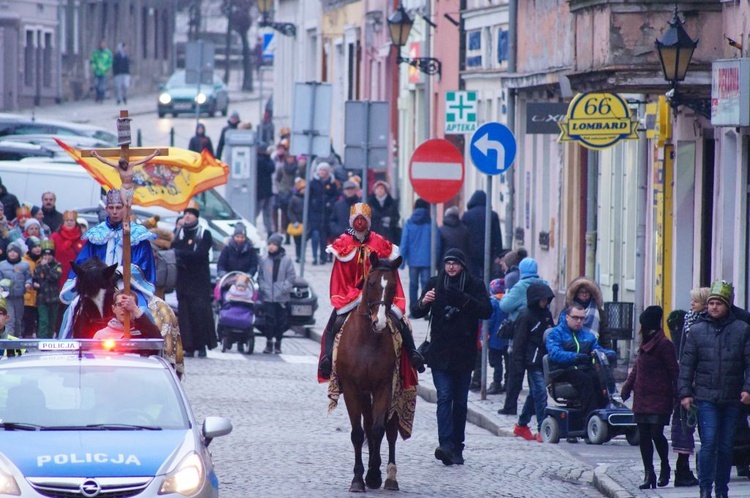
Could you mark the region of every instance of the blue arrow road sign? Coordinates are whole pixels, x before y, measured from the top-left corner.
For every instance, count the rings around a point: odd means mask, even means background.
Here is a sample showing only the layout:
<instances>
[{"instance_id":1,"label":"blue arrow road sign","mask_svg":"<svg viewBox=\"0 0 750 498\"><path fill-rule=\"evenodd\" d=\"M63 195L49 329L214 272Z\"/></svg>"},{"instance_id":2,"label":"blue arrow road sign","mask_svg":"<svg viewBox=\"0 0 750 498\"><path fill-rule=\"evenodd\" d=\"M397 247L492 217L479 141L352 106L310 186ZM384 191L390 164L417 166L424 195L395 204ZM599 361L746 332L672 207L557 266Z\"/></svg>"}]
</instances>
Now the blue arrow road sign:
<instances>
[{"instance_id":1,"label":"blue arrow road sign","mask_svg":"<svg viewBox=\"0 0 750 498\"><path fill-rule=\"evenodd\" d=\"M517 147L515 138L511 130L503 124L495 122L491 122L483 125L474 132L471 139L470 156L475 166L482 172L489 175L496 175L502 173L512 166L514 161Z\"/></svg>"}]
</instances>

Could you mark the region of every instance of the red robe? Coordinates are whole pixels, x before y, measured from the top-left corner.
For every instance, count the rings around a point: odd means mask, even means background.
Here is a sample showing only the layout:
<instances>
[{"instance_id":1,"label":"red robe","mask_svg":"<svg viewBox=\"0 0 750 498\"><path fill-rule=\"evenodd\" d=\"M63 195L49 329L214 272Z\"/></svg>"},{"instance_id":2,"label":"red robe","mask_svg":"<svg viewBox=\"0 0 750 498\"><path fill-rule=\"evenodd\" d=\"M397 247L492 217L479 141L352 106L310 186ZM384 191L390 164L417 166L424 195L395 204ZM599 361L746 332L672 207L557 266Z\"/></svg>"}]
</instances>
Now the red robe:
<instances>
[{"instance_id":1,"label":"red robe","mask_svg":"<svg viewBox=\"0 0 750 498\"><path fill-rule=\"evenodd\" d=\"M351 310L358 305L361 299L361 285L370 268L370 255L373 251L380 259L395 260L400 254L398 247L382 236L371 231L362 243L353 236L347 232L340 236L331 244L327 247L327 251L335 257L330 282L330 297L332 305L337 311L344 312ZM406 312L406 301L398 272L396 272L396 293L393 304L399 309L402 315Z\"/></svg>"}]
</instances>

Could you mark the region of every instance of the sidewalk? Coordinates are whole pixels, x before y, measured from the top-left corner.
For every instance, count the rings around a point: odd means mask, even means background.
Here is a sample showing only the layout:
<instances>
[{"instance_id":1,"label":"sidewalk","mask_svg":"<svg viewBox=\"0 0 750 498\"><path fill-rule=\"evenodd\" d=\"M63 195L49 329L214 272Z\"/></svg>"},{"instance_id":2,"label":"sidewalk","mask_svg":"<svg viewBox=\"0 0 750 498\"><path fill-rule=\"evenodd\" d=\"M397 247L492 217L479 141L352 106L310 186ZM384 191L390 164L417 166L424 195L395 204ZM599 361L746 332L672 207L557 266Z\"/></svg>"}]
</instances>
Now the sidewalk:
<instances>
[{"instance_id":1,"label":"sidewalk","mask_svg":"<svg viewBox=\"0 0 750 498\"><path fill-rule=\"evenodd\" d=\"M597 461L593 466L593 485L605 496L612 498L659 497L668 498L685 498L698 496L699 492L698 487L675 488L673 484L676 455L670 450L670 461L673 469L670 483L667 487L650 490L639 490L638 487L643 479L643 470L638 448L617 446L618 453L625 453L625 457L609 459L602 458L605 462ZM518 417L498 414L497 410L503 407L505 395L492 395L482 400L479 393L469 392L468 421L500 437L516 437L512 431ZM311 284L318 295L320 308L316 314L317 324L311 332L311 339L319 341L326 321L331 311L330 303L327 298L328 283L332 264L316 266L305 265L305 277ZM435 403L437 396L429 369L419 376L418 395L427 402ZM750 479L737 477L734 469L730 485L730 495L736 497L750 497ZM615 443L607 443L598 447L582 444L570 445L570 450L565 446L569 444L562 440L560 447L565 451L570 451L571 457L581 459L574 452L592 452L597 449L606 451L607 447ZM421 319L414 319L412 325L416 344L420 344L426 335L428 322ZM526 383L519 397L519 413L528 392ZM408 289L408 273L401 272L402 284ZM691 457L691 469L695 470L695 459ZM294 250L292 246L287 246L287 253L292 254ZM665 430L665 435L669 438L670 431L668 426ZM655 452L654 457L658 463L658 457Z\"/></svg>"}]
</instances>

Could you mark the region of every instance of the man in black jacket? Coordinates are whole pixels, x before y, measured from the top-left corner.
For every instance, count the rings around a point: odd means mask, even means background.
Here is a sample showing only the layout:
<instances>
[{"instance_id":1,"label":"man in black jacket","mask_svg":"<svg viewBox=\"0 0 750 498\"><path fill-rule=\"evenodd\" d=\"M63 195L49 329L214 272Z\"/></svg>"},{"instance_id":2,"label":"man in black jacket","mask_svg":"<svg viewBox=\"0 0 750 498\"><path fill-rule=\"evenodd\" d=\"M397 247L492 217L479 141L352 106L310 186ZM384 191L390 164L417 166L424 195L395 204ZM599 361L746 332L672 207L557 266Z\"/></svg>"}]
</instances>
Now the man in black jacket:
<instances>
[{"instance_id":1,"label":"man in black jacket","mask_svg":"<svg viewBox=\"0 0 750 498\"><path fill-rule=\"evenodd\" d=\"M711 287L707 305L707 317L691 325L681 357L678 392L683 408L688 410L697 403L699 430L701 440L699 484L701 498L711 497L712 487L715 482L716 498L727 497L732 461L734 434L742 408L741 404L750 405L750 325L737 319L731 309L734 297L733 285L724 281L715 281Z\"/></svg>"},{"instance_id":2,"label":"man in black jacket","mask_svg":"<svg viewBox=\"0 0 750 498\"><path fill-rule=\"evenodd\" d=\"M467 269L465 256L459 249L451 249L444 255L444 267L437 276L430 279L420 299L411 306L413 317L420 318L431 312L431 344L426 360L431 369L438 397L437 412L439 446L435 451L435 457L447 465L464 463L463 454L469 385L477 354L477 343L480 320L491 318L492 308L488 294L482 281L472 276Z\"/></svg>"},{"instance_id":3,"label":"man in black jacket","mask_svg":"<svg viewBox=\"0 0 750 498\"><path fill-rule=\"evenodd\" d=\"M275 172L275 165L270 156L269 150L261 146L257 147L257 169L256 192L256 216L262 214L263 224L267 234L275 233L277 229L273 215L275 202L273 192L273 176Z\"/></svg>"},{"instance_id":4,"label":"man in black jacket","mask_svg":"<svg viewBox=\"0 0 750 498\"><path fill-rule=\"evenodd\" d=\"M484 264L485 224L485 207L488 200L485 192L477 189L470 199L467 205L467 211L463 214L462 223L468 227L470 234L470 251L467 255L469 259L471 274L482 279ZM502 235L498 215L492 210L490 225L490 252L491 260L499 259L502 249Z\"/></svg>"}]
</instances>

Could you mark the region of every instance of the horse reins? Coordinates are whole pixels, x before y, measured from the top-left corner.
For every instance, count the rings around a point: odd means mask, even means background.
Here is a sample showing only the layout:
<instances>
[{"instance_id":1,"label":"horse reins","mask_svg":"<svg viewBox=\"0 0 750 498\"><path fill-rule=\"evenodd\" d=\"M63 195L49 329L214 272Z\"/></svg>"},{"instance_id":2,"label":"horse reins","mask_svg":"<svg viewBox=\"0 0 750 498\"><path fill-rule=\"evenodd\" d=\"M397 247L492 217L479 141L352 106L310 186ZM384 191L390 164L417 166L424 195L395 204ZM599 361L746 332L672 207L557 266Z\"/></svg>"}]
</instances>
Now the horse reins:
<instances>
[{"instance_id":1,"label":"horse reins","mask_svg":"<svg viewBox=\"0 0 750 498\"><path fill-rule=\"evenodd\" d=\"M360 315L370 315L372 308L379 305L389 306L389 303L384 300L371 301L367 300L367 313L360 313ZM385 271L393 272L394 270L388 266L380 266L373 270Z\"/></svg>"}]
</instances>

